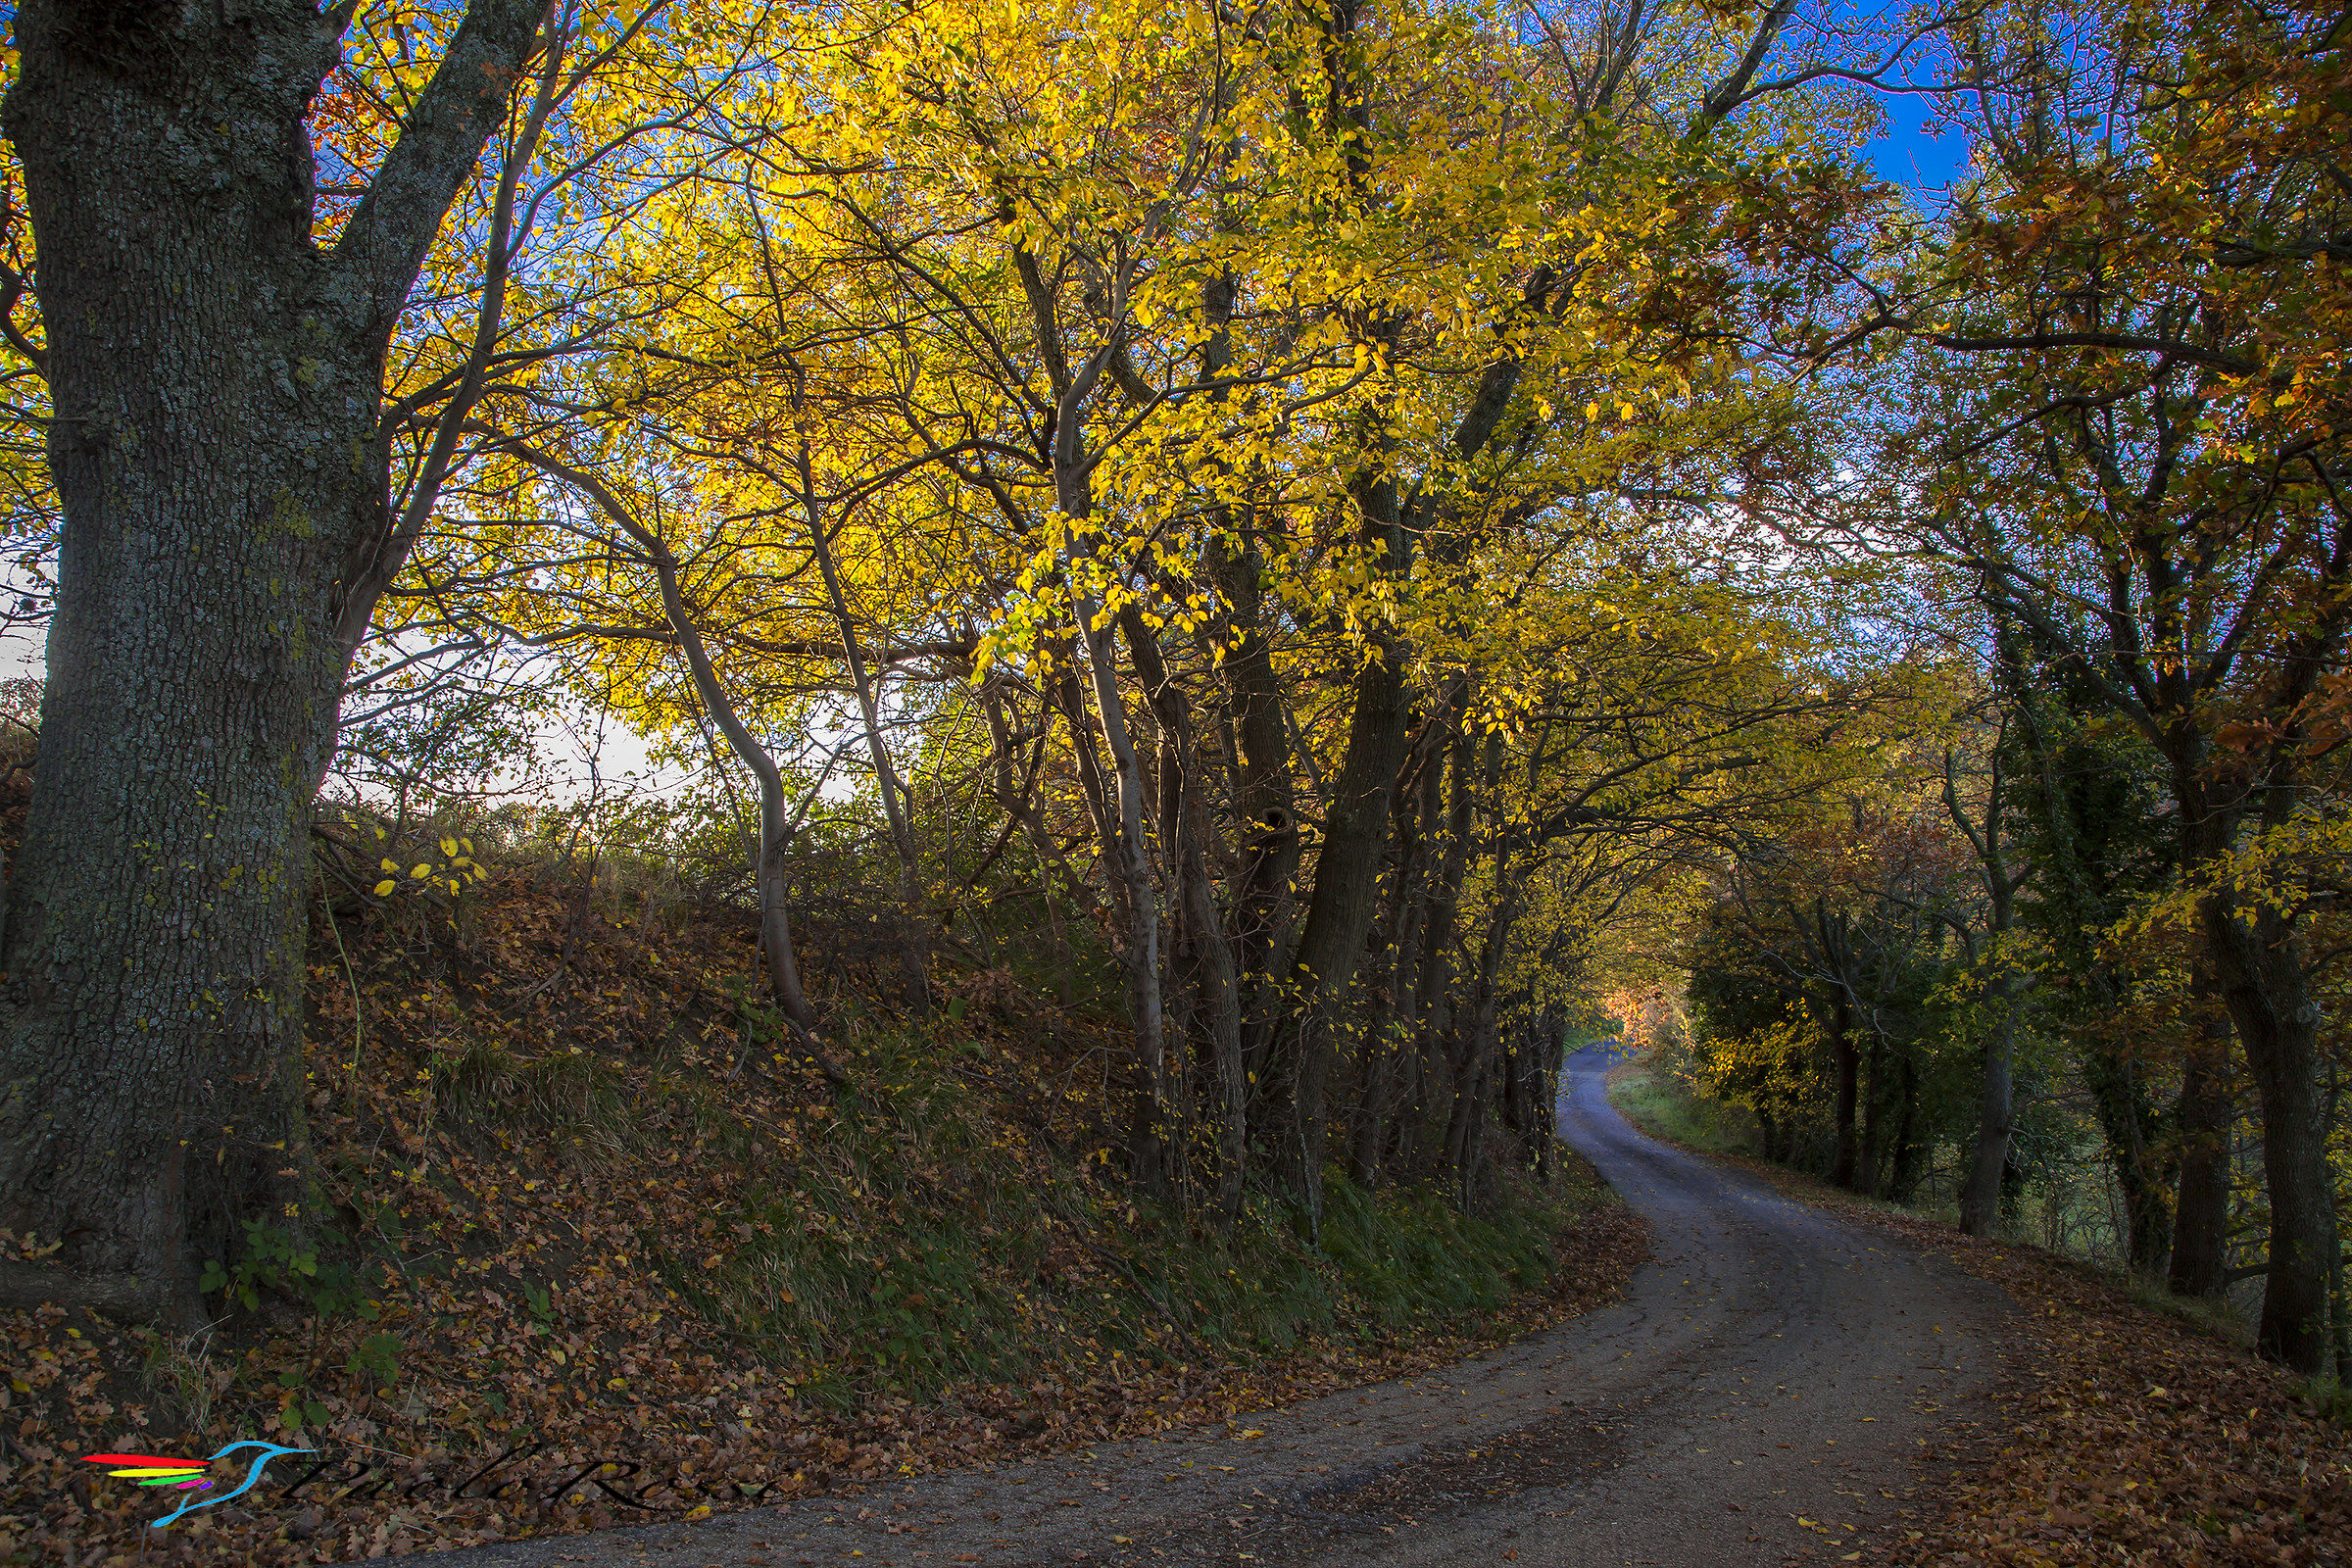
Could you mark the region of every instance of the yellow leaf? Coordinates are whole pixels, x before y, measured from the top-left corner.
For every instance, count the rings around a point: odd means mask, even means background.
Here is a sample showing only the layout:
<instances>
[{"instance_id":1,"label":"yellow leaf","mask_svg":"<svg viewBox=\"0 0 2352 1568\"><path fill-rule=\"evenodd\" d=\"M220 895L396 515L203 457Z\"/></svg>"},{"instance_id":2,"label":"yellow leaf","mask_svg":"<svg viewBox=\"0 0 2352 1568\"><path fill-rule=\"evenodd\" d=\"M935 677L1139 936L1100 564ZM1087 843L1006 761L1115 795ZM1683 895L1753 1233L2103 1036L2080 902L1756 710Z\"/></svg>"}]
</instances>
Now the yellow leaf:
<instances>
[{"instance_id":1,"label":"yellow leaf","mask_svg":"<svg viewBox=\"0 0 2352 1568\"><path fill-rule=\"evenodd\" d=\"M396 885L395 879L387 878L376 884L373 890L375 896L382 897L392 892Z\"/></svg>"},{"instance_id":2,"label":"yellow leaf","mask_svg":"<svg viewBox=\"0 0 2352 1568\"><path fill-rule=\"evenodd\" d=\"M421 880L430 876L432 869L429 863L419 863L411 870L410 874L413 878Z\"/></svg>"}]
</instances>

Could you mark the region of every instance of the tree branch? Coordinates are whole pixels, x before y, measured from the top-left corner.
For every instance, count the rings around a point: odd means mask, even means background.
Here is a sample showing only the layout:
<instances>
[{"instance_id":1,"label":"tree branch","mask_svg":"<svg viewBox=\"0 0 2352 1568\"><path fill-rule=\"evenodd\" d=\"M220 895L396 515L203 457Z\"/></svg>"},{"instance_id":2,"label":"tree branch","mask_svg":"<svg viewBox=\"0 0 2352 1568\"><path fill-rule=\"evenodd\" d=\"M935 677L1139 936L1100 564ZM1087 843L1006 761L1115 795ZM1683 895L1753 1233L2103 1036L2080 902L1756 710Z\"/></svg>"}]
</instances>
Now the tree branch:
<instances>
[{"instance_id":1,"label":"tree branch","mask_svg":"<svg viewBox=\"0 0 2352 1568\"><path fill-rule=\"evenodd\" d=\"M363 346L380 345L388 340L428 249L484 145L504 115L551 0L471 0L437 71L402 124L400 133L330 255L333 272L327 291L347 332Z\"/></svg>"}]
</instances>

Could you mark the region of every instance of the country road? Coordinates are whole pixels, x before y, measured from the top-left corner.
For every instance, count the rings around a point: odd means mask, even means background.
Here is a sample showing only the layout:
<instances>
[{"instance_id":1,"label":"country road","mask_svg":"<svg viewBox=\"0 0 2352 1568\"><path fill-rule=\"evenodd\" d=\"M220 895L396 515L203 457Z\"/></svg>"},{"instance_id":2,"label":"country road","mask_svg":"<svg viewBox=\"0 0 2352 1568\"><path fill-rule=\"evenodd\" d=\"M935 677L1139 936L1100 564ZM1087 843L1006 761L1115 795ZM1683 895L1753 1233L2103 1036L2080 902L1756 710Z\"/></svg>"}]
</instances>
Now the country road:
<instances>
[{"instance_id":1,"label":"country road","mask_svg":"<svg viewBox=\"0 0 2352 1568\"><path fill-rule=\"evenodd\" d=\"M1994 1289L1704 1159L1643 1139L1605 1101L1606 1052L1596 1047L1570 1058L1561 1101L1562 1132L1652 1225L1655 1254L1618 1302L1430 1378L1379 1385L1250 1417L1246 1423L1100 1446L1086 1452L876 1488L859 1499L821 1498L682 1524L514 1544L438 1556L454 1568L557 1564L711 1568L857 1564L860 1568L936 1568L942 1564L1307 1565L1711 1565L1836 1560L1900 1523L1893 1512L1918 1451L1959 1423L1980 1418L2007 1298Z\"/></svg>"}]
</instances>

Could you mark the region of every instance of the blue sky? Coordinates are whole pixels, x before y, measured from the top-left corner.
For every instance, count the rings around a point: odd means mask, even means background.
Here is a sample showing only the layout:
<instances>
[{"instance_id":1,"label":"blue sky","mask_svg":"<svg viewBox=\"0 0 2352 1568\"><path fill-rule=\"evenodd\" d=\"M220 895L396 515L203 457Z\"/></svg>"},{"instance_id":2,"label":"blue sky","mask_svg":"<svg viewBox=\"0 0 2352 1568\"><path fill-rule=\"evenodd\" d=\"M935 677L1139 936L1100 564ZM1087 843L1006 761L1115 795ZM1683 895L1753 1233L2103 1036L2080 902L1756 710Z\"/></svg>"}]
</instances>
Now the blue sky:
<instances>
[{"instance_id":1,"label":"blue sky","mask_svg":"<svg viewBox=\"0 0 2352 1568\"><path fill-rule=\"evenodd\" d=\"M1928 112L1918 101L1897 98L1888 104L1888 132L1866 150L1882 179L1918 190L1940 190L1967 167L1966 137L1956 128L1944 127L1939 135L1927 125Z\"/></svg>"},{"instance_id":2,"label":"blue sky","mask_svg":"<svg viewBox=\"0 0 2352 1568\"><path fill-rule=\"evenodd\" d=\"M1864 68L1884 64L1884 52L1913 23L1905 0L1801 0L1766 69L1828 58ZM1889 91L1879 96L1886 121L1886 132L1865 150L1881 177L1891 183L1922 191L1941 191L1967 168L1967 139L1955 126L1935 126L1936 103L1925 94ZM1953 64L1938 35L1913 41L1902 64L1887 74L1890 80L1925 84L1948 77Z\"/></svg>"}]
</instances>

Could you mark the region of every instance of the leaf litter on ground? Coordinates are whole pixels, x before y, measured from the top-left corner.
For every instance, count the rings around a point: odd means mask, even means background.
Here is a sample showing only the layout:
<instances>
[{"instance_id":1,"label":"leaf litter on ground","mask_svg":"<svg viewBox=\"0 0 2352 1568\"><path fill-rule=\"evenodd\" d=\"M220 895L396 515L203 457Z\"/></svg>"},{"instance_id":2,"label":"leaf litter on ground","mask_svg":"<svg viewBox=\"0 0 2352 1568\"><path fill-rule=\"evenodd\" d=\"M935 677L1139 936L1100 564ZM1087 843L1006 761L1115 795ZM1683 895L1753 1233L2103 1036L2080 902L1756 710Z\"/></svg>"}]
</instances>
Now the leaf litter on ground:
<instances>
[{"instance_id":1,"label":"leaf litter on ground","mask_svg":"<svg viewBox=\"0 0 2352 1568\"><path fill-rule=\"evenodd\" d=\"M1788 1192L1894 1236L2006 1291L2016 1303L1988 1424L1956 1419L1943 1444L1924 1451L1902 1528L1861 1551L1855 1560L1913 1568L2044 1568L2096 1564L2130 1568L2279 1568L2352 1562L2352 1431L2319 1404L2294 1375L2259 1359L2191 1310L2153 1310L2113 1275L2041 1249L1963 1236L1942 1221L1867 1202L1775 1165L1718 1153Z\"/></svg>"},{"instance_id":2,"label":"leaf litter on ground","mask_svg":"<svg viewBox=\"0 0 2352 1568\"><path fill-rule=\"evenodd\" d=\"M968 972L943 986L944 1017L925 1035L840 1012L858 1091L837 1099L743 999L751 933L709 918L620 920L523 878L472 891L466 925L396 910L313 952L308 1105L322 1218L346 1244L304 1253L290 1232L261 1304L184 1340L56 1307L0 1316L0 1563L90 1568L231 1560L257 1568L398 1555L633 1521L752 1505L1213 1420L1445 1365L1608 1300L1646 1251L1642 1228L1573 1156L1554 1192L1507 1192L1517 1230L1341 1192L1320 1252L1279 1215L1258 1214L1241 1243L1202 1241L1198 1223L1128 1209L1108 1158L1118 1089L1099 1026L1041 1002L1003 971ZM154 1497L78 1460L101 1450L193 1456L256 1437L342 1462L292 1499L273 1499L289 1469L242 1498L156 1532ZM518 1447L525 1457L454 1497L452 1484Z\"/></svg>"}]
</instances>

